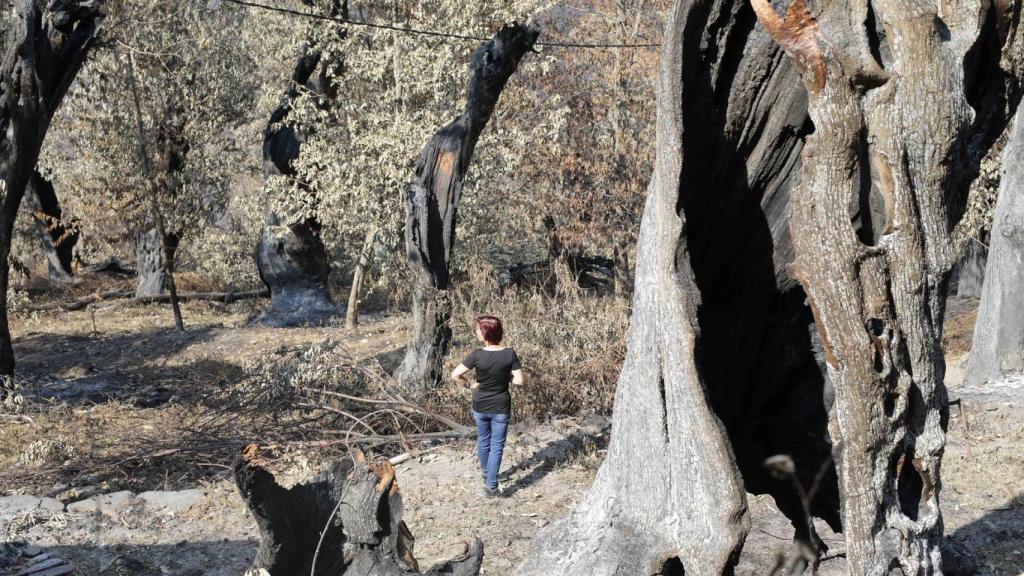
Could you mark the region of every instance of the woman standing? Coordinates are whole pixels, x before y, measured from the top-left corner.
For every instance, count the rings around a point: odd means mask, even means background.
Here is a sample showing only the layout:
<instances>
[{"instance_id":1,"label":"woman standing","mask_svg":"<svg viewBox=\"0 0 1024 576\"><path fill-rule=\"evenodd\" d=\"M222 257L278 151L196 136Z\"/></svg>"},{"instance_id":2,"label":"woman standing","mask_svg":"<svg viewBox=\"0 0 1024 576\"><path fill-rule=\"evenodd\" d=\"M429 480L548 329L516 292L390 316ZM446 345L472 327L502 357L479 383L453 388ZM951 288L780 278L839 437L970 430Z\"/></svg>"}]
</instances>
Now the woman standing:
<instances>
[{"instance_id":1,"label":"woman standing","mask_svg":"<svg viewBox=\"0 0 1024 576\"><path fill-rule=\"evenodd\" d=\"M520 385L524 382L519 358L512 348L501 345L503 330L500 319L493 316L478 316L476 320L476 338L484 346L473 351L452 373L453 380L472 391L472 409L478 432L477 447L479 461L484 479L484 495L491 497L499 496L497 477L501 462L511 411L510 384ZM476 370L476 382L471 381L465 376L471 368Z\"/></svg>"}]
</instances>

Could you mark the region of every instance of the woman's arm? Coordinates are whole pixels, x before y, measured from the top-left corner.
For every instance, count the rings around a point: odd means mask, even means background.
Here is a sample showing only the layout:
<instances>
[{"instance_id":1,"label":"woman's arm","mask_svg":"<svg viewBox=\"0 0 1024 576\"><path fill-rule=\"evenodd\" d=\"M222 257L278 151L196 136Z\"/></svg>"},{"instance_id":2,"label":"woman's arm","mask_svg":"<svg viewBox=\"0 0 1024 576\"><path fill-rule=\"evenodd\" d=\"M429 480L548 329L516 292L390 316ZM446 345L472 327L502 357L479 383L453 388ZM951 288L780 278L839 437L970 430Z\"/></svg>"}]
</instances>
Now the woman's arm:
<instances>
[{"instance_id":1,"label":"woman's arm","mask_svg":"<svg viewBox=\"0 0 1024 576\"><path fill-rule=\"evenodd\" d=\"M475 388L477 383L472 383L466 375L471 369L460 363L453 371L451 375L453 381L458 384L466 388Z\"/></svg>"},{"instance_id":2,"label":"woman's arm","mask_svg":"<svg viewBox=\"0 0 1024 576\"><path fill-rule=\"evenodd\" d=\"M522 369L516 369L511 371L512 377L512 384L517 386L521 386L524 381L524 375Z\"/></svg>"}]
</instances>

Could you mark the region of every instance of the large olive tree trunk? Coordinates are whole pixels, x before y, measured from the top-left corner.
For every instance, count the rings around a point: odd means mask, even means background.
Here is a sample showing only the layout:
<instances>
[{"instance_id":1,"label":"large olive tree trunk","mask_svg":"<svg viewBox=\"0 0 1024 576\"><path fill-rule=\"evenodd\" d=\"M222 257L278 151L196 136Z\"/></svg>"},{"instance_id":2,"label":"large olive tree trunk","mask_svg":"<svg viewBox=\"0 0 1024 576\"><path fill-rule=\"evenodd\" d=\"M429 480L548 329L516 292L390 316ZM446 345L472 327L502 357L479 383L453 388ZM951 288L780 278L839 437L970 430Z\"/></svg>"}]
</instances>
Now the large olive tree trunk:
<instances>
[{"instance_id":1,"label":"large olive tree trunk","mask_svg":"<svg viewBox=\"0 0 1024 576\"><path fill-rule=\"evenodd\" d=\"M1006 373L1019 373L1024 371L1024 163L1024 125L1019 111L1003 156L1003 166L993 223L989 255L970 355L966 371L965 385L979 385L990 379L997 378Z\"/></svg>"},{"instance_id":2,"label":"large olive tree trunk","mask_svg":"<svg viewBox=\"0 0 1024 576\"><path fill-rule=\"evenodd\" d=\"M977 73L965 65L980 39L987 5L977 2L943 5L894 0L822 1L809 10L802 0L792 0L783 19L765 0L751 0L759 20L799 67L809 96L809 113L815 129L804 145L800 186L792 193L790 226L795 252L795 268L814 311L835 396L829 423L838 470L848 561L853 574L928 574L941 572L940 544L943 527L939 504L940 472L947 416L944 361L940 343L947 278L956 256L951 234L977 155L967 150L975 116L964 79ZM865 201L882 207L868 234L858 234L848 218L848 205Z\"/></svg>"},{"instance_id":3,"label":"large olive tree trunk","mask_svg":"<svg viewBox=\"0 0 1024 576\"><path fill-rule=\"evenodd\" d=\"M860 486L844 480L847 504L840 519L840 493L832 457L848 465L863 439L850 443L835 420L889 410L884 398L851 407L846 374L835 371L836 337L815 322L810 303L821 309L820 297L808 298L797 276L809 267L807 243L828 247L834 238L828 230L790 230L790 212L806 210L806 170L817 170L835 154L807 155L803 138L822 129L808 117L808 93L800 83L801 74L756 19L749 3L741 0L678 0L666 29L659 83L657 167L641 230L628 352L617 390L611 445L596 482L568 517L543 529L518 574L716 574L726 572L744 533L742 491L771 494L797 528L797 538L817 544L792 487L770 477L762 463L772 454L789 454L795 463L797 478L805 488L823 474L810 510L840 531L852 517L851 550L856 573L888 573L888 566L863 561L863 553L875 545L857 514L875 515L882 530L899 498L894 488L900 471L906 510L927 524L938 485L927 488L931 498L912 512L916 473L922 495L925 479L910 459ZM1014 18L985 20L985 39L962 65L974 66L967 83L979 110L971 130L933 139L952 147L972 142L958 169L969 178L1017 104L1006 89L1017 75L993 56L1017 27ZM818 205L822 217L842 224L855 243L875 244L888 233L893 203L871 183L869 138L853 140L853 158L843 173L844 201ZM941 435L941 422L909 418L908 400L890 396L896 420L926 429L912 436L925 446ZM890 558L892 567L913 572L921 541L913 533L901 559ZM933 347L904 347L900 363L913 351L927 368L934 357L938 334L920 336ZM950 229L957 216L957 197L967 189L952 178L939 188L950 205ZM859 353L879 351L879 370L888 371L892 360L865 335ZM874 14L859 4L853 19L875 32ZM869 69L853 84L864 93L879 85ZM869 333L877 324L857 322L850 338ZM938 550L929 544L922 572L931 570ZM880 450L903 439L895 436L875 440ZM924 386L933 386L934 366L922 372ZM785 23L812 21L798 9ZM714 416L723 424L730 442L724 446ZM869 503L876 486L883 481L885 494ZM828 20L837 26L851 18L837 15ZM993 22L1012 21L1015 25L997 29ZM913 274L912 266L895 275Z\"/></svg>"},{"instance_id":4,"label":"large olive tree trunk","mask_svg":"<svg viewBox=\"0 0 1024 576\"><path fill-rule=\"evenodd\" d=\"M73 279L73 258L74 248L78 241L79 233L65 221L63 213L52 183L36 171L29 182L28 197L33 215L36 219L38 235L47 261L49 279L56 283L67 283Z\"/></svg>"},{"instance_id":5,"label":"large olive tree trunk","mask_svg":"<svg viewBox=\"0 0 1024 576\"><path fill-rule=\"evenodd\" d=\"M9 256L14 223L22 199L33 176L41 147L52 118L95 40L103 15L103 2L99 0L17 0L14 9L14 19L8 31L0 71L0 177L5 187L0 208L0 375L6 383L13 376L15 363L8 324L6 300L9 281Z\"/></svg>"},{"instance_id":6,"label":"large olive tree trunk","mask_svg":"<svg viewBox=\"0 0 1024 576\"><path fill-rule=\"evenodd\" d=\"M456 217L464 180L477 142L493 111L504 87L525 54L531 50L539 33L538 29L517 25L505 25L495 36L477 49L470 65L468 96L464 111L450 124L441 129L428 141L416 165L414 176L403 190L406 212L406 245L408 262L415 278L413 313L414 320L413 333L403 361L395 374L405 389L418 393L433 388L442 380L441 365L450 345L451 330L448 324L451 314L451 304L448 292L452 251L455 241Z\"/></svg>"},{"instance_id":7,"label":"large olive tree trunk","mask_svg":"<svg viewBox=\"0 0 1024 576\"><path fill-rule=\"evenodd\" d=\"M259 318L261 323L273 326L291 326L322 323L338 313L329 293L328 280L331 271L321 234L321 223L312 217L298 222L286 222L274 210L268 199L260 237L256 250L256 261L261 278L271 291L271 307ZM306 135L289 122L288 117L294 101L303 89L326 96L322 99L325 106L336 94L331 74L337 73L340 64L332 59L325 59L318 48L316 39L311 34L295 67L283 100L271 115L264 132L263 153L264 174L268 177L285 177L292 180L298 174L292 164L299 156ZM347 0L332 0L330 14L343 18L349 17ZM294 183L305 193L312 193L303 183Z\"/></svg>"}]
</instances>

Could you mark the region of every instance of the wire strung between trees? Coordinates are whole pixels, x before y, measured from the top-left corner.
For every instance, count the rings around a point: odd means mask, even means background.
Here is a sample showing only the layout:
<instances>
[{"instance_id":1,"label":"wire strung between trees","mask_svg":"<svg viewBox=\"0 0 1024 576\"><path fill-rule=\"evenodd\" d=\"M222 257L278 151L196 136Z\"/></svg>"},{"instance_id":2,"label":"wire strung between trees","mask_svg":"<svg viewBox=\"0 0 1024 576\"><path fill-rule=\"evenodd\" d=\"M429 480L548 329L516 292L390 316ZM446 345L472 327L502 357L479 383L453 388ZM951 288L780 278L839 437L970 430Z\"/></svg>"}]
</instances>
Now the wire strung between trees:
<instances>
[{"instance_id":1,"label":"wire strung between trees","mask_svg":"<svg viewBox=\"0 0 1024 576\"><path fill-rule=\"evenodd\" d=\"M491 39L486 37L404 27L388 23L381 23L362 21L302 11L243 0L223 0L233 4L312 19L327 21L338 24L361 26L404 33L435 37L479 41L487 41ZM627 43L613 44L591 43L551 42L536 42L536 46L549 47L595 49L640 48L657 48L660 44L648 43Z\"/></svg>"}]
</instances>

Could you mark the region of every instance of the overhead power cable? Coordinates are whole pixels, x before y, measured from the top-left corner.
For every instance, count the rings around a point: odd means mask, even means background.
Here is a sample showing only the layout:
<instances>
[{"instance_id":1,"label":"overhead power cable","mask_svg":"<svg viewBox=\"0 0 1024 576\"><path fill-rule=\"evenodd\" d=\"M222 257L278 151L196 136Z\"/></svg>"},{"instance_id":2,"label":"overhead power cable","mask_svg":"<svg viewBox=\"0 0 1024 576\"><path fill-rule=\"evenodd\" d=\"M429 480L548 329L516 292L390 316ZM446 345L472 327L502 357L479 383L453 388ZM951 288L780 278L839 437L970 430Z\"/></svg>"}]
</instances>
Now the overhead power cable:
<instances>
[{"instance_id":1,"label":"overhead power cable","mask_svg":"<svg viewBox=\"0 0 1024 576\"><path fill-rule=\"evenodd\" d=\"M368 27L403 33L462 40L487 41L491 38L479 36L451 33L434 30L417 29L388 23L362 21L302 11L244 0L223 0L233 4L312 19L327 21L339 24ZM636 48L650 48L659 47L659 44L647 43L584 43L562 42L536 42L535 46L548 47L599 49Z\"/></svg>"}]
</instances>

